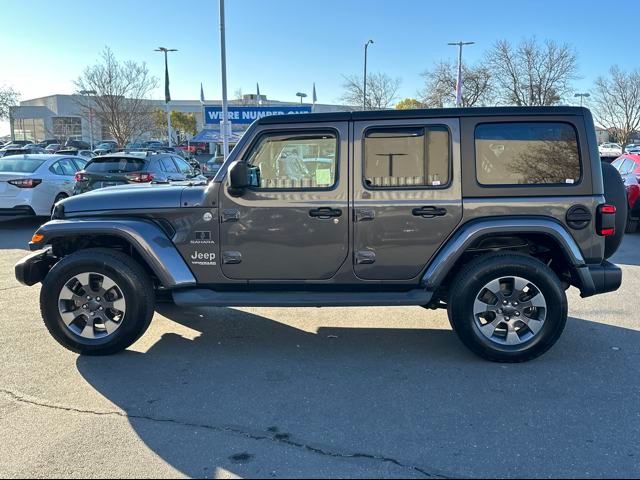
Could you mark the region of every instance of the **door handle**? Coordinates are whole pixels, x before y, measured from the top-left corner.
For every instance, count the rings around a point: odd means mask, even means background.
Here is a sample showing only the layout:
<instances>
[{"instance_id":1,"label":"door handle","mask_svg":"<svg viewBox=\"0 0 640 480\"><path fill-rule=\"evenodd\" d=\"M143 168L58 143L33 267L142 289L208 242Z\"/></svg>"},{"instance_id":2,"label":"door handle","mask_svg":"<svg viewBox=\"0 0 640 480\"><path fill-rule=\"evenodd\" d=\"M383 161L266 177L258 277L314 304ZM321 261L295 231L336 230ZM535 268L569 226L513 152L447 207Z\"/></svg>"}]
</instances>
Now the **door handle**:
<instances>
[{"instance_id":1,"label":"door handle","mask_svg":"<svg viewBox=\"0 0 640 480\"><path fill-rule=\"evenodd\" d=\"M330 218L339 217L343 214L341 209L335 209L324 207L323 208L313 209L309 211L309 216L322 219L326 219Z\"/></svg>"},{"instance_id":2,"label":"door handle","mask_svg":"<svg viewBox=\"0 0 640 480\"><path fill-rule=\"evenodd\" d=\"M431 218L440 216L444 216L447 214L447 210L445 208L430 206L426 207L413 208L412 212L413 216L419 216L425 218Z\"/></svg>"}]
</instances>

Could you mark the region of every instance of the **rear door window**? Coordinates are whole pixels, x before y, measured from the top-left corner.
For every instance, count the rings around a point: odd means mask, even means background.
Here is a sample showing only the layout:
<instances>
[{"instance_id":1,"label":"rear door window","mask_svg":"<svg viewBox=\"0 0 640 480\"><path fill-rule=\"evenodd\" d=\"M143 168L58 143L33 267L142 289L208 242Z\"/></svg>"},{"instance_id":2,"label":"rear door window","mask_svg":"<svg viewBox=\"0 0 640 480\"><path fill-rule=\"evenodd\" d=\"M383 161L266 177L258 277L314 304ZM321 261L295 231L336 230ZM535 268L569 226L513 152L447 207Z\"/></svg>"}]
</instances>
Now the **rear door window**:
<instances>
[{"instance_id":1,"label":"rear door window","mask_svg":"<svg viewBox=\"0 0 640 480\"><path fill-rule=\"evenodd\" d=\"M75 165L71 159L66 158L58 161L53 164L50 168L51 172L57 175L64 176L72 176L76 173L77 169L76 165Z\"/></svg>"},{"instance_id":2,"label":"rear door window","mask_svg":"<svg viewBox=\"0 0 640 480\"><path fill-rule=\"evenodd\" d=\"M145 164L145 160L141 159L125 157L120 158L116 157L110 157L106 158L102 157L98 157L89 162L85 170L90 173L126 173L139 171L143 170Z\"/></svg>"},{"instance_id":3,"label":"rear door window","mask_svg":"<svg viewBox=\"0 0 640 480\"><path fill-rule=\"evenodd\" d=\"M488 123L477 125L475 133L476 167L477 179L480 184L486 186L511 185L539 185L578 184L581 179L581 164L576 130L570 124L549 122L531 123Z\"/></svg>"}]
</instances>

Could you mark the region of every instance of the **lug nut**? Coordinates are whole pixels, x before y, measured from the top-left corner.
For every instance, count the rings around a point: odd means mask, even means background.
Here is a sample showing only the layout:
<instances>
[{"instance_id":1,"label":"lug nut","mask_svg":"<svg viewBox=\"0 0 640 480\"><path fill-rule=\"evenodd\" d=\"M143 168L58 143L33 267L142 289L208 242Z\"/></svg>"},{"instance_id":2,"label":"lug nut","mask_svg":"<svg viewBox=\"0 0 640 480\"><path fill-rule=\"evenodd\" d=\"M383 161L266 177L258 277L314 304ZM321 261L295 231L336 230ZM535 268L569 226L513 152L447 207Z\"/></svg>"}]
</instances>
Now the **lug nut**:
<instances>
[{"instance_id":1,"label":"lug nut","mask_svg":"<svg viewBox=\"0 0 640 480\"><path fill-rule=\"evenodd\" d=\"M89 296L86 297L87 300L91 300L91 297Z\"/></svg>"},{"instance_id":2,"label":"lug nut","mask_svg":"<svg viewBox=\"0 0 640 480\"><path fill-rule=\"evenodd\" d=\"M516 312L515 315L517 317L519 317L521 315L520 312Z\"/></svg>"},{"instance_id":3,"label":"lug nut","mask_svg":"<svg viewBox=\"0 0 640 480\"><path fill-rule=\"evenodd\" d=\"M83 309L87 309L88 307L88 305L86 304L82 306Z\"/></svg>"},{"instance_id":4,"label":"lug nut","mask_svg":"<svg viewBox=\"0 0 640 480\"><path fill-rule=\"evenodd\" d=\"M503 312L503 309L498 309L497 313L500 314L504 313Z\"/></svg>"},{"instance_id":5,"label":"lug nut","mask_svg":"<svg viewBox=\"0 0 640 480\"><path fill-rule=\"evenodd\" d=\"M509 316L505 316L505 320L508 321L510 321L510 317Z\"/></svg>"},{"instance_id":6,"label":"lug nut","mask_svg":"<svg viewBox=\"0 0 640 480\"><path fill-rule=\"evenodd\" d=\"M104 309L104 307L100 306L99 309L101 311L105 310Z\"/></svg>"},{"instance_id":7,"label":"lug nut","mask_svg":"<svg viewBox=\"0 0 640 480\"><path fill-rule=\"evenodd\" d=\"M100 299L102 298L98 297L95 299L99 302L102 300Z\"/></svg>"},{"instance_id":8,"label":"lug nut","mask_svg":"<svg viewBox=\"0 0 640 480\"><path fill-rule=\"evenodd\" d=\"M518 302L514 302L513 305L514 307L518 306Z\"/></svg>"},{"instance_id":9,"label":"lug nut","mask_svg":"<svg viewBox=\"0 0 640 480\"><path fill-rule=\"evenodd\" d=\"M95 312L91 312L91 316L95 316Z\"/></svg>"},{"instance_id":10,"label":"lug nut","mask_svg":"<svg viewBox=\"0 0 640 480\"><path fill-rule=\"evenodd\" d=\"M506 300L504 300L503 303L504 305L508 305L508 301Z\"/></svg>"}]
</instances>

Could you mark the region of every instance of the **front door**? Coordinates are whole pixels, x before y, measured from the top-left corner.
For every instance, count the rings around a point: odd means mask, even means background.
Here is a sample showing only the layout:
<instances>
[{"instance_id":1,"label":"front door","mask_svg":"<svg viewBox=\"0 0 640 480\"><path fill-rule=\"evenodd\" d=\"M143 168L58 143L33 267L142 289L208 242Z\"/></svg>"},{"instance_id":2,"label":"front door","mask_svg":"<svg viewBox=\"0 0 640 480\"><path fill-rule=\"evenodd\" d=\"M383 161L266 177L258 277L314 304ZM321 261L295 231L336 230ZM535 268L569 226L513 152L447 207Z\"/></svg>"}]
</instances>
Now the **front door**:
<instances>
[{"instance_id":1,"label":"front door","mask_svg":"<svg viewBox=\"0 0 640 480\"><path fill-rule=\"evenodd\" d=\"M367 280L409 280L418 277L436 251L455 229L462 217L462 204L460 174L460 131L458 119L431 119L427 120L405 120L355 122L354 132L354 267L357 277Z\"/></svg>"},{"instance_id":2,"label":"front door","mask_svg":"<svg viewBox=\"0 0 640 480\"><path fill-rule=\"evenodd\" d=\"M288 124L286 130L272 126L257 133L255 139L238 158L258 168L258 186L245 189L241 196L233 197L225 186L220 189L220 236L222 272L230 279L291 281L300 280L322 280L331 278L347 260L349 247L348 174L349 151L348 122L329 127L302 125L298 128Z\"/></svg>"}]
</instances>

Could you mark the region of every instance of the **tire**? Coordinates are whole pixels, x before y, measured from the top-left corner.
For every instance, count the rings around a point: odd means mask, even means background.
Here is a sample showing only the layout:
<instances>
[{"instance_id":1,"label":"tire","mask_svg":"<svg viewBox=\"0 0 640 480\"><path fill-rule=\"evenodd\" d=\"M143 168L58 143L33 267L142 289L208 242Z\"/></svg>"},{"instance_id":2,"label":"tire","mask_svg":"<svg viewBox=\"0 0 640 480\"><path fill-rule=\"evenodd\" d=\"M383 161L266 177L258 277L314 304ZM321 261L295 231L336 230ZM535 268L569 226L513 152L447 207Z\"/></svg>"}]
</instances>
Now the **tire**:
<instances>
[{"instance_id":1,"label":"tire","mask_svg":"<svg viewBox=\"0 0 640 480\"><path fill-rule=\"evenodd\" d=\"M68 198L68 195L64 194L65 193L61 193L57 195L51 208L51 213L53 213L55 206L58 202L64 199Z\"/></svg>"},{"instance_id":2,"label":"tire","mask_svg":"<svg viewBox=\"0 0 640 480\"><path fill-rule=\"evenodd\" d=\"M628 202L625 185L618 171L610 164L606 163L602 163L602 168L605 198L607 203L616 207L615 224L615 235L606 237L605 242L605 247L604 258L608 259L617 251L623 239L627 221L628 211Z\"/></svg>"},{"instance_id":3,"label":"tire","mask_svg":"<svg viewBox=\"0 0 640 480\"><path fill-rule=\"evenodd\" d=\"M532 360L547 352L559 339L565 327L568 313L566 294L556 274L542 262L530 256L510 253L497 253L484 255L472 261L459 272L453 281L448 303L449 318L455 332L463 343L475 354L490 361L506 363L518 363ZM501 287L521 285L523 280L529 283L521 290L529 292L517 298L516 289L512 290L513 296L508 296L508 288L499 292L504 300L496 296L496 303L492 305L490 290L485 286L500 283ZM504 314L499 315L495 312L476 314L476 309L483 310L487 301L486 310L494 309ZM493 336L487 336L487 332L494 328L497 323ZM531 307L542 302L545 306ZM508 303L502 310L502 302ZM508 328L507 319L513 327ZM532 327L525 326L526 321Z\"/></svg>"},{"instance_id":4,"label":"tire","mask_svg":"<svg viewBox=\"0 0 640 480\"><path fill-rule=\"evenodd\" d=\"M628 216L627 219L625 229L625 234L637 233L639 221Z\"/></svg>"},{"instance_id":5,"label":"tire","mask_svg":"<svg viewBox=\"0 0 640 480\"><path fill-rule=\"evenodd\" d=\"M129 256L117 251L106 249L88 249L79 251L64 258L55 265L44 279L40 297L41 312L45 325L56 341L69 350L84 355L110 355L126 349L141 337L147 329L154 314L155 300L153 285L145 270ZM116 284L105 292L101 291L107 279ZM78 287L82 278L89 278L86 288ZM72 294L74 299L60 299ZM89 312L95 315L89 323ZM82 305L87 298L92 300ZM70 318L76 318L68 325Z\"/></svg>"}]
</instances>

